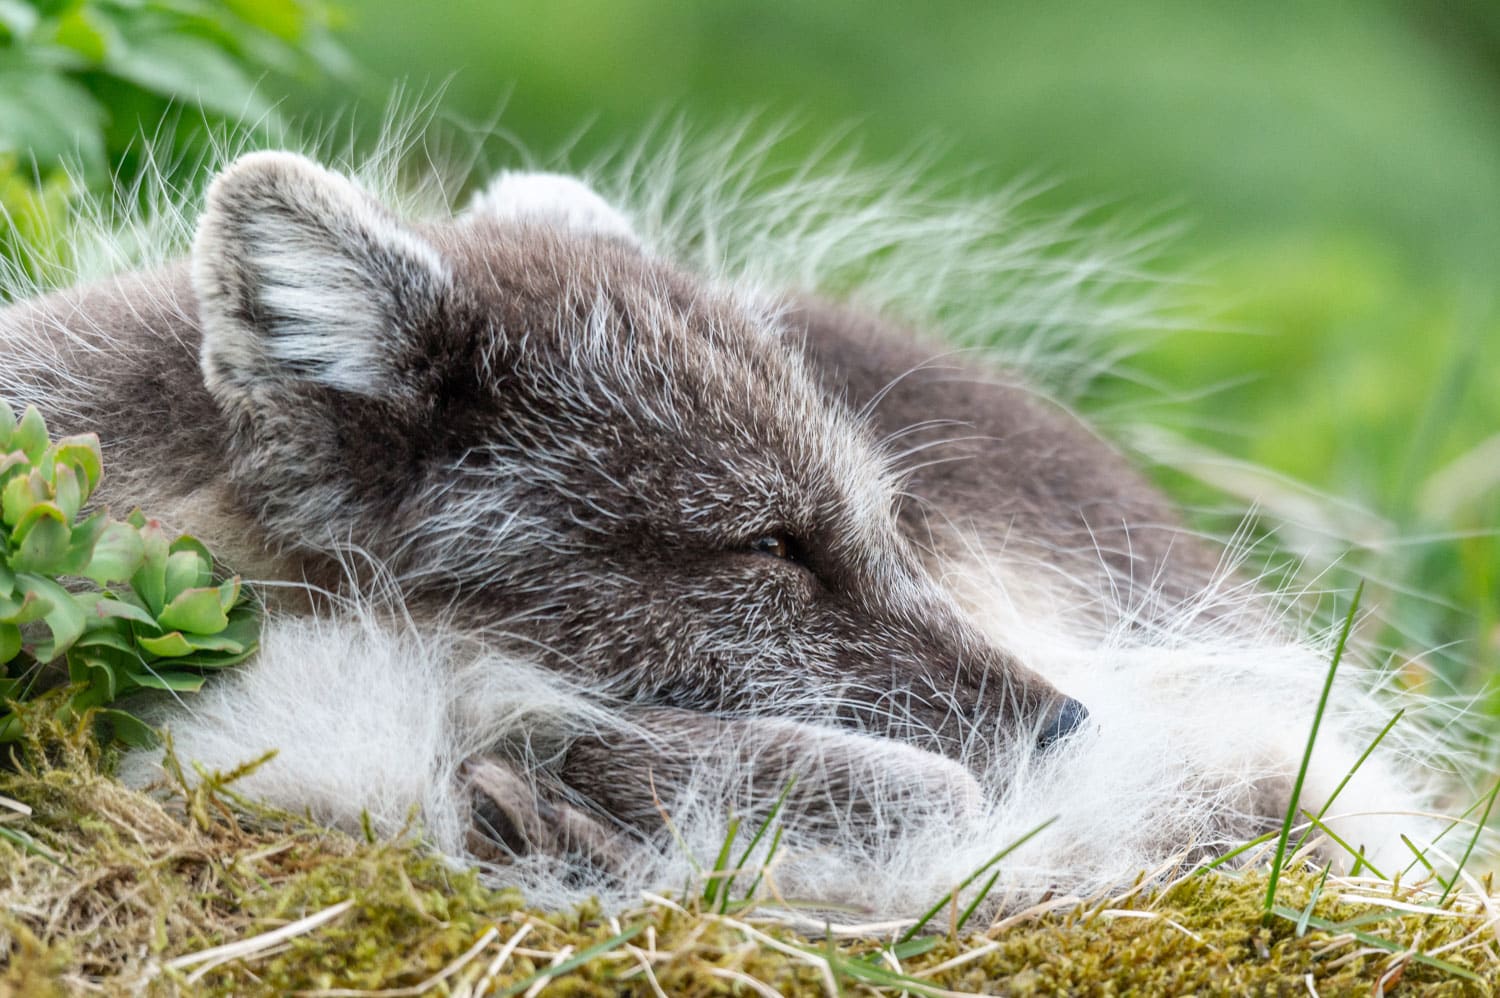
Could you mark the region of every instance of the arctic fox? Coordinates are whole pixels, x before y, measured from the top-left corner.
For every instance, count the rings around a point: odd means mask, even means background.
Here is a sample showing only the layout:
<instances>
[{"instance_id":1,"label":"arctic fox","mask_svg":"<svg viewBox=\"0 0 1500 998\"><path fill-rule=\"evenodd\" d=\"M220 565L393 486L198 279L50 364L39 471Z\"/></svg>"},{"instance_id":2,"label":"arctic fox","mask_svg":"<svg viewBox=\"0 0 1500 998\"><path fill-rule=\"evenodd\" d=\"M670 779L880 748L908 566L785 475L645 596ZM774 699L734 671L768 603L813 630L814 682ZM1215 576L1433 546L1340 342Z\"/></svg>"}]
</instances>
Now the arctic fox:
<instances>
[{"instance_id":1,"label":"arctic fox","mask_svg":"<svg viewBox=\"0 0 1500 998\"><path fill-rule=\"evenodd\" d=\"M144 508L203 540L272 598L260 656L195 698L158 705L181 757L222 769L277 748L245 786L266 800L331 822L399 830L415 815L437 848L505 868L544 901L592 891L680 885L693 859L717 849L735 816L784 826L771 881L782 894L908 912L1001 846L1046 825L1004 868L1005 896L1019 903L1044 890L1084 891L1149 868L1202 858L1276 826L1286 812L1327 660L1106 441L1014 374L807 285L776 287L676 261L619 208L576 178L546 173L503 173L456 216L409 222L346 175L289 152L252 152L227 165L208 188L187 258L37 295L0 310L4 395L37 405L59 431L99 433L107 453L106 502ZM1360 767L1327 819L1357 848L1399 849L1397 812L1423 800L1397 754L1382 750ZM1389 713L1351 683L1325 722L1302 801L1319 810ZM128 758L127 776L149 782L155 757Z\"/></svg>"}]
</instances>

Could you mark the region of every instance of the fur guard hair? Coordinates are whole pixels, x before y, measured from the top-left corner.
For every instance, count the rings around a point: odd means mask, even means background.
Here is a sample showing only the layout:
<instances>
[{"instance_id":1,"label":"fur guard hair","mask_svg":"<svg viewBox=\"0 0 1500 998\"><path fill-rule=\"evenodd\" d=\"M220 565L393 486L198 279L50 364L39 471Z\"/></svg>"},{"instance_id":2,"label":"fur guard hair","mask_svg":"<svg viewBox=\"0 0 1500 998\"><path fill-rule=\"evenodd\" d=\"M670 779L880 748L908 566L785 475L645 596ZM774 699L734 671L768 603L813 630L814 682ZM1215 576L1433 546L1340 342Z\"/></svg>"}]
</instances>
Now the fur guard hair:
<instances>
[{"instance_id":1,"label":"fur guard hair","mask_svg":"<svg viewBox=\"0 0 1500 998\"><path fill-rule=\"evenodd\" d=\"M6 280L0 393L69 432L98 431L106 449L108 499L196 533L272 598L259 656L189 699L155 704L181 758L223 770L275 749L241 789L329 823L399 834L415 818L436 849L494 869L543 906L682 886L718 854L735 814L754 827L786 792L782 841L762 889L827 905L909 916L1006 845L1051 822L1006 860L992 903L1020 907L1049 892L1080 895L1201 860L1272 827L1285 811L1334 642L1290 592L1261 590L1243 542L1223 553L1190 532L1151 487L1062 406L1118 360L1117 331L1142 328L1154 307L1128 239L1061 222L1019 224L1016 196L950 197L836 160L776 179L764 145L742 137L720 144L670 139L620 153L580 178L535 171L504 172L453 217L441 193L402 198L392 151L326 168L289 152L222 152L208 194L138 187L74 220L71 268ZM1399 835L1429 836L1448 716L1433 705L1398 728L1339 794L1328 824L1373 857L1409 860ZM1400 695L1377 669L1344 669L1314 753L1303 805L1317 811L1397 707ZM122 764L127 780L151 782L158 758L137 752ZM913 326L989 352L921 345Z\"/></svg>"}]
</instances>

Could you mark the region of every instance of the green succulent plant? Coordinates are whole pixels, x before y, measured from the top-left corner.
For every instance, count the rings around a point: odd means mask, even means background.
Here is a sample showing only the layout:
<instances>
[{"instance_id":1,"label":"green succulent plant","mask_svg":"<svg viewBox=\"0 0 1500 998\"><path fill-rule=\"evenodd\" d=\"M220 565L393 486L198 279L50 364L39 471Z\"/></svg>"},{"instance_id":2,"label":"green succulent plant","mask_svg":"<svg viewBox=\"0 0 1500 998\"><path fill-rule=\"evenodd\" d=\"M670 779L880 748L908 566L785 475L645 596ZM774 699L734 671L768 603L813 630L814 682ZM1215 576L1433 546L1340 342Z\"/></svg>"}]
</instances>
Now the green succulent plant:
<instances>
[{"instance_id":1,"label":"green succulent plant","mask_svg":"<svg viewBox=\"0 0 1500 998\"><path fill-rule=\"evenodd\" d=\"M92 708L116 738L129 744L149 744L155 739L148 727L128 711L111 705L143 690L196 691L210 671L238 663L255 651L259 633L259 613L236 576L217 582L213 558L203 544L188 535L170 539L159 523L134 510L125 520L113 519L105 509L84 513L103 471L99 441L93 434L51 440L42 416L31 406L18 421L11 407L0 401L0 701L24 702L57 682L63 664L73 691L59 710L78 715ZM20 738L21 726L12 710L0 711L0 743Z\"/></svg>"}]
</instances>

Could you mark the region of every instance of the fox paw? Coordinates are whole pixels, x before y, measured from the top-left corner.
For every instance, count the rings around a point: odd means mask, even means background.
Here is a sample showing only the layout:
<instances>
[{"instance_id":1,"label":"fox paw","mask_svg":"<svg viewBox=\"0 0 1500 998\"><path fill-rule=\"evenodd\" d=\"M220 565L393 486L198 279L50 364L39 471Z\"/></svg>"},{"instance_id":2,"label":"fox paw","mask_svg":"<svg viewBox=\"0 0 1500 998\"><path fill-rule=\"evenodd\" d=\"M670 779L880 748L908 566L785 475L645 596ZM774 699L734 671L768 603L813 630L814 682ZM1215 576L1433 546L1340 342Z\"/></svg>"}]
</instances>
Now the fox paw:
<instances>
[{"instance_id":1,"label":"fox paw","mask_svg":"<svg viewBox=\"0 0 1500 998\"><path fill-rule=\"evenodd\" d=\"M565 801L545 799L541 791L516 765L492 756L476 755L462 763L459 776L471 805L471 821L466 844L470 852L481 861L506 864L519 857L539 855L584 862L605 873L616 873L624 869L625 862L619 832L612 829L602 820Z\"/></svg>"}]
</instances>

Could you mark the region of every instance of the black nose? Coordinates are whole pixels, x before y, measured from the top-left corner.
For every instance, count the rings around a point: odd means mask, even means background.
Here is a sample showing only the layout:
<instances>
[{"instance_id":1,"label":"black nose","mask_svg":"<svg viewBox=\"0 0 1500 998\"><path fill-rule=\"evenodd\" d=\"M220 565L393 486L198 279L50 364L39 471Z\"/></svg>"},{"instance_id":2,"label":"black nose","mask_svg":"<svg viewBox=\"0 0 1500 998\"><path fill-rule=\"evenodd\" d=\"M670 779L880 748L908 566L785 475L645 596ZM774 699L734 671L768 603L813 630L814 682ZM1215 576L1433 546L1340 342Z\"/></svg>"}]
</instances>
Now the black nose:
<instances>
[{"instance_id":1,"label":"black nose","mask_svg":"<svg viewBox=\"0 0 1500 998\"><path fill-rule=\"evenodd\" d=\"M1087 720L1089 713L1081 703L1068 697L1046 725L1040 730L1037 741L1038 749L1044 750L1074 732Z\"/></svg>"}]
</instances>

